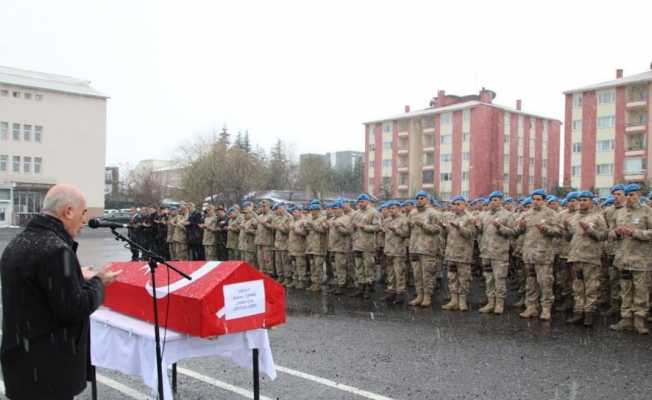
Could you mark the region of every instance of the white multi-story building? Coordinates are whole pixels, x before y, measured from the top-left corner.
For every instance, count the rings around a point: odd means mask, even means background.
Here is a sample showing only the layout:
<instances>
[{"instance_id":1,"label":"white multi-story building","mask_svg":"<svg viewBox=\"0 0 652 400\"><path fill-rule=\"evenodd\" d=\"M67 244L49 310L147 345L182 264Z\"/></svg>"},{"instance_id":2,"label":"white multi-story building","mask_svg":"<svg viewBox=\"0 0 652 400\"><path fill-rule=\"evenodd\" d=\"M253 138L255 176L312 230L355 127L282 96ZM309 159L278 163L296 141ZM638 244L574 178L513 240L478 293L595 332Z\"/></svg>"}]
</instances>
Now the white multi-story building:
<instances>
[{"instance_id":1,"label":"white multi-story building","mask_svg":"<svg viewBox=\"0 0 652 400\"><path fill-rule=\"evenodd\" d=\"M43 198L49 188L58 183L70 183L80 188L85 195L90 216L102 215L104 207L104 176L106 141L106 96L91 87L89 81L63 76L4 67L0 66L0 226L24 223L32 214L40 212Z\"/></svg>"}]
</instances>

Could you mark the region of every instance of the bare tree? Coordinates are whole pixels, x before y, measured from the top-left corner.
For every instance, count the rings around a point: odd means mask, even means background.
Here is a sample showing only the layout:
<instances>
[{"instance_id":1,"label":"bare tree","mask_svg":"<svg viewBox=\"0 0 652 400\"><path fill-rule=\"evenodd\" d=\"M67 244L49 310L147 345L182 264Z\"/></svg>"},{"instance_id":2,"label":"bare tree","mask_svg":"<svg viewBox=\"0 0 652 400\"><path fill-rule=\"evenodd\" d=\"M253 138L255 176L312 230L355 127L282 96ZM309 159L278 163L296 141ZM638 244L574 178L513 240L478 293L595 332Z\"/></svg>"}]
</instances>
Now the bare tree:
<instances>
[{"instance_id":1,"label":"bare tree","mask_svg":"<svg viewBox=\"0 0 652 400\"><path fill-rule=\"evenodd\" d=\"M126 185L128 197L132 199L136 205L143 206L158 206L164 197L165 188L162 182L160 182L152 169L147 167L148 168L136 168L128 172Z\"/></svg>"}]
</instances>

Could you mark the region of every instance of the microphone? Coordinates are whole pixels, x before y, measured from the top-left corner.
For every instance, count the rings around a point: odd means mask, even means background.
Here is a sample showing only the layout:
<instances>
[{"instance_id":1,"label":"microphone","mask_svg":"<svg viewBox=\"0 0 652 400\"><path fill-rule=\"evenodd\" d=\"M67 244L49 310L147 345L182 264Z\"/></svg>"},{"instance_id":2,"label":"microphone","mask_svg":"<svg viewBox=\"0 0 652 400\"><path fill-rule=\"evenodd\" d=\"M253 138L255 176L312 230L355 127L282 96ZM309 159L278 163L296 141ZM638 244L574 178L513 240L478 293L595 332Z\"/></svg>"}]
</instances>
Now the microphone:
<instances>
[{"instance_id":1,"label":"microphone","mask_svg":"<svg viewBox=\"0 0 652 400\"><path fill-rule=\"evenodd\" d=\"M119 228L127 228L127 224L122 224L104 221L98 218L93 218L88 221L88 227L93 228L91 229L104 228L116 229Z\"/></svg>"}]
</instances>

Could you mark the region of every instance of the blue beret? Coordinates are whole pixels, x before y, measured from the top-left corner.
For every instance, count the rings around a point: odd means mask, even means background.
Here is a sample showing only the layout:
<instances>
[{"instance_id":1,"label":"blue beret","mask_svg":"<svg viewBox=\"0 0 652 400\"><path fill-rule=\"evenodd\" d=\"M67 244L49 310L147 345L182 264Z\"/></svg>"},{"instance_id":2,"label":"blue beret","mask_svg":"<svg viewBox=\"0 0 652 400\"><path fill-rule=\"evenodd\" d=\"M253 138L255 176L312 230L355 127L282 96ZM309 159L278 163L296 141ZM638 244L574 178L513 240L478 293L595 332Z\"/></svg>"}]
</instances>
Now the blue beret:
<instances>
[{"instance_id":1,"label":"blue beret","mask_svg":"<svg viewBox=\"0 0 652 400\"><path fill-rule=\"evenodd\" d=\"M412 205L412 206L416 205L416 204L415 200L410 199L408 200L407 200L403 202L403 206Z\"/></svg>"},{"instance_id":2,"label":"blue beret","mask_svg":"<svg viewBox=\"0 0 652 400\"><path fill-rule=\"evenodd\" d=\"M483 201L484 206L485 205L488 205L490 202L489 198L485 198Z\"/></svg>"},{"instance_id":3,"label":"blue beret","mask_svg":"<svg viewBox=\"0 0 652 400\"><path fill-rule=\"evenodd\" d=\"M647 196L648 198L652 198L652 191L650 191Z\"/></svg>"},{"instance_id":4,"label":"blue beret","mask_svg":"<svg viewBox=\"0 0 652 400\"><path fill-rule=\"evenodd\" d=\"M626 194L634 192L639 191L641 190L640 185L633 183L625 186L625 192Z\"/></svg>"},{"instance_id":5,"label":"blue beret","mask_svg":"<svg viewBox=\"0 0 652 400\"><path fill-rule=\"evenodd\" d=\"M593 197L592 200L593 204L599 204L599 199L595 197Z\"/></svg>"},{"instance_id":6,"label":"blue beret","mask_svg":"<svg viewBox=\"0 0 652 400\"><path fill-rule=\"evenodd\" d=\"M311 200L310 204L321 204L321 201L318 199L315 199Z\"/></svg>"},{"instance_id":7,"label":"blue beret","mask_svg":"<svg viewBox=\"0 0 652 400\"><path fill-rule=\"evenodd\" d=\"M331 204L331 208L334 209L338 209L342 208L342 201L338 201L340 200L336 201Z\"/></svg>"},{"instance_id":8,"label":"blue beret","mask_svg":"<svg viewBox=\"0 0 652 400\"><path fill-rule=\"evenodd\" d=\"M577 193L579 194L577 195L578 199L584 198L588 198L593 199L594 196L592 192L588 191L582 191Z\"/></svg>"},{"instance_id":9,"label":"blue beret","mask_svg":"<svg viewBox=\"0 0 652 400\"><path fill-rule=\"evenodd\" d=\"M431 201L431 204L438 208L441 208L442 207L441 203L437 200L433 198Z\"/></svg>"},{"instance_id":10,"label":"blue beret","mask_svg":"<svg viewBox=\"0 0 652 400\"><path fill-rule=\"evenodd\" d=\"M541 188L539 189L537 189L532 192L530 197L537 196L541 196L545 199L546 198L546 194L545 189Z\"/></svg>"},{"instance_id":11,"label":"blue beret","mask_svg":"<svg viewBox=\"0 0 652 400\"><path fill-rule=\"evenodd\" d=\"M607 197L607 198L604 203L605 206L609 206L614 204L615 203L615 199L611 196Z\"/></svg>"},{"instance_id":12,"label":"blue beret","mask_svg":"<svg viewBox=\"0 0 652 400\"><path fill-rule=\"evenodd\" d=\"M560 202L560 204L563 208L564 207L568 204L567 203L566 199L562 199Z\"/></svg>"},{"instance_id":13,"label":"blue beret","mask_svg":"<svg viewBox=\"0 0 652 400\"><path fill-rule=\"evenodd\" d=\"M509 197L505 197L504 200L505 203L513 203L513 198L508 196Z\"/></svg>"},{"instance_id":14,"label":"blue beret","mask_svg":"<svg viewBox=\"0 0 652 400\"><path fill-rule=\"evenodd\" d=\"M616 191L624 191L625 189L625 185L621 184L615 184L611 189L610 193L614 193Z\"/></svg>"},{"instance_id":15,"label":"blue beret","mask_svg":"<svg viewBox=\"0 0 652 400\"><path fill-rule=\"evenodd\" d=\"M489 200L493 199L495 197L503 198L504 196L502 192L498 191L493 191L488 197Z\"/></svg>"},{"instance_id":16,"label":"blue beret","mask_svg":"<svg viewBox=\"0 0 652 400\"><path fill-rule=\"evenodd\" d=\"M555 202L559 202L559 198L553 195L549 195L546 197L546 201L550 203Z\"/></svg>"},{"instance_id":17,"label":"blue beret","mask_svg":"<svg viewBox=\"0 0 652 400\"><path fill-rule=\"evenodd\" d=\"M360 194L357 199L358 203L360 201L370 201L371 199L369 195L367 194Z\"/></svg>"},{"instance_id":18,"label":"blue beret","mask_svg":"<svg viewBox=\"0 0 652 400\"><path fill-rule=\"evenodd\" d=\"M523 200L523 204L524 206L529 205L533 202L532 201L531 197L527 197Z\"/></svg>"},{"instance_id":19,"label":"blue beret","mask_svg":"<svg viewBox=\"0 0 652 400\"><path fill-rule=\"evenodd\" d=\"M566 197L567 202L568 201L573 200L577 200L578 198L579 192L575 192L569 192Z\"/></svg>"},{"instance_id":20,"label":"blue beret","mask_svg":"<svg viewBox=\"0 0 652 400\"><path fill-rule=\"evenodd\" d=\"M393 200L386 202L385 205L386 208L396 207L400 207L400 202L395 200Z\"/></svg>"},{"instance_id":21,"label":"blue beret","mask_svg":"<svg viewBox=\"0 0 652 400\"><path fill-rule=\"evenodd\" d=\"M245 207L245 208L253 205L253 203L251 201L247 201L243 203L243 207Z\"/></svg>"},{"instance_id":22,"label":"blue beret","mask_svg":"<svg viewBox=\"0 0 652 400\"><path fill-rule=\"evenodd\" d=\"M456 195L458 196L454 196L451 200L452 201L450 202L454 204L458 202L462 202L466 203L467 201L465 197L461 195Z\"/></svg>"},{"instance_id":23,"label":"blue beret","mask_svg":"<svg viewBox=\"0 0 652 400\"><path fill-rule=\"evenodd\" d=\"M321 209L320 205L318 204L311 203L308 208L310 211L319 210Z\"/></svg>"},{"instance_id":24,"label":"blue beret","mask_svg":"<svg viewBox=\"0 0 652 400\"><path fill-rule=\"evenodd\" d=\"M430 195L426 192L424 191L420 191L416 193L415 198L416 199L418 199L420 197L424 197L429 199L430 197Z\"/></svg>"}]
</instances>

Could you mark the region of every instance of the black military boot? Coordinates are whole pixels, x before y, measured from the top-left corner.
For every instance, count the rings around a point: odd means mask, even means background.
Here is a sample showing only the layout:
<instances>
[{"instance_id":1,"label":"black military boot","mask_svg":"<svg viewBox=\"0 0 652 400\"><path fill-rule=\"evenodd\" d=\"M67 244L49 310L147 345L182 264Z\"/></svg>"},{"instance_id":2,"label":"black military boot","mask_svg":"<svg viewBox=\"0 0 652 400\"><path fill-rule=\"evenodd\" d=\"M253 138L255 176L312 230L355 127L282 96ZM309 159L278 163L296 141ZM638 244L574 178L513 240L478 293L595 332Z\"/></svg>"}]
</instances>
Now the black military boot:
<instances>
[{"instance_id":1,"label":"black military boot","mask_svg":"<svg viewBox=\"0 0 652 400\"><path fill-rule=\"evenodd\" d=\"M398 293L392 302L394 305L403 304L406 300L406 294L402 293Z\"/></svg>"},{"instance_id":2,"label":"black military boot","mask_svg":"<svg viewBox=\"0 0 652 400\"><path fill-rule=\"evenodd\" d=\"M394 300L396 296L396 294L392 292L389 292L385 294L382 299L383 301L390 302Z\"/></svg>"},{"instance_id":3,"label":"black military boot","mask_svg":"<svg viewBox=\"0 0 652 400\"><path fill-rule=\"evenodd\" d=\"M579 313L575 312L573 315L573 316L566 320L566 323L571 324L578 324L583 322L584 318L584 317L583 313Z\"/></svg>"},{"instance_id":4,"label":"black military boot","mask_svg":"<svg viewBox=\"0 0 652 400\"><path fill-rule=\"evenodd\" d=\"M361 287L360 286L356 286L358 287L355 287L354 291L349 294L349 297L354 297L352 298L358 297L362 297L363 295L363 291Z\"/></svg>"},{"instance_id":5,"label":"black military boot","mask_svg":"<svg viewBox=\"0 0 652 400\"><path fill-rule=\"evenodd\" d=\"M338 296L342 295L343 293L342 288L339 286L335 286L332 291L332 294Z\"/></svg>"},{"instance_id":6,"label":"black military boot","mask_svg":"<svg viewBox=\"0 0 652 400\"><path fill-rule=\"evenodd\" d=\"M591 327L593 326L594 318L594 312L586 312L584 316L584 326L587 327Z\"/></svg>"}]
</instances>

